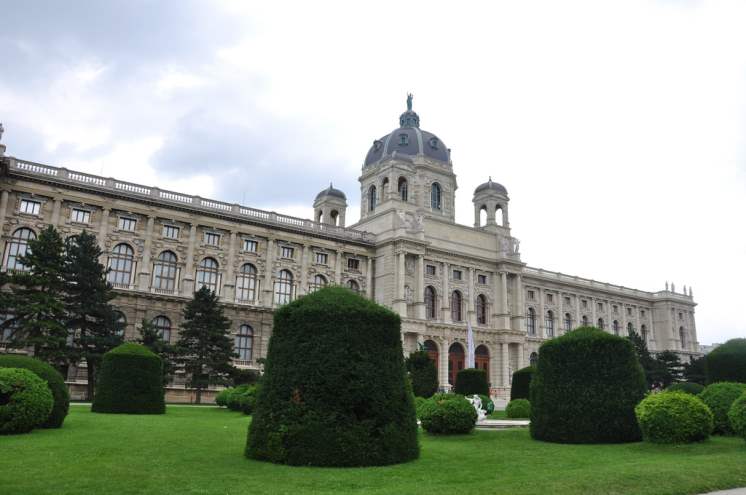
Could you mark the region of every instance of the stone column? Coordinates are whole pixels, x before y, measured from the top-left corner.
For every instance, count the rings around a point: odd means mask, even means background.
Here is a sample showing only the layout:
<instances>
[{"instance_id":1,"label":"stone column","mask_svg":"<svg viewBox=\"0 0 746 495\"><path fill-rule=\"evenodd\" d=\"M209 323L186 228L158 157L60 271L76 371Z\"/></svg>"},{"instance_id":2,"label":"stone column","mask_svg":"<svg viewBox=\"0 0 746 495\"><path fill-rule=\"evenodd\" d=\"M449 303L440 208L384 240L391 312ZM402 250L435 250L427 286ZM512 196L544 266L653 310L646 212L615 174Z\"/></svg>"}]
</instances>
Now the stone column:
<instances>
[{"instance_id":1,"label":"stone column","mask_svg":"<svg viewBox=\"0 0 746 495\"><path fill-rule=\"evenodd\" d=\"M518 273L515 280L516 290L516 309L514 313L517 324L515 325L515 329L522 332L526 333L525 322L525 313L524 290L522 280L522 275Z\"/></svg>"},{"instance_id":2,"label":"stone column","mask_svg":"<svg viewBox=\"0 0 746 495\"><path fill-rule=\"evenodd\" d=\"M581 322L580 297L577 293L575 297L576 306L575 325L576 328L581 325Z\"/></svg>"},{"instance_id":3,"label":"stone column","mask_svg":"<svg viewBox=\"0 0 746 495\"><path fill-rule=\"evenodd\" d=\"M475 282L474 284L475 271L473 267L469 267L468 272L468 277L467 314L467 321L471 322L472 326L476 326L475 297L476 297L475 290Z\"/></svg>"},{"instance_id":4,"label":"stone column","mask_svg":"<svg viewBox=\"0 0 746 495\"><path fill-rule=\"evenodd\" d=\"M501 351L501 357L502 379L502 383L504 387L510 387L510 375L509 344L507 343L500 343Z\"/></svg>"},{"instance_id":5,"label":"stone column","mask_svg":"<svg viewBox=\"0 0 746 495\"><path fill-rule=\"evenodd\" d=\"M183 281L181 291L182 296L191 297L194 291L195 285L194 252L196 245L197 225L191 223L187 248L187 252L182 280Z\"/></svg>"},{"instance_id":6,"label":"stone column","mask_svg":"<svg viewBox=\"0 0 746 495\"><path fill-rule=\"evenodd\" d=\"M274 262L276 247L275 239L271 238L268 238L267 243L267 252L264 279L264 305L271 308L273 304L273 284L272 284L274 268L273 266Z\"/></svg>"},{"instance_id":7,"label":"stone column","mask_svg":"<svg viewBox=\"0 0 746 495\"><path fill-rule=\"evenodd\" d=\"M2 190L0 193L0 225L5 223L4 222L7 211L7 207L9 196L9 192L6 190Z\"/></svg>"},{"instance_id":8,"label":"stone column","mask_svg":"<svg viewBox=\"0 0 746 495\"><path fill-rule=\"evenodd\" d=\"M439 354L439 364L438 368L439 380L440 388L444 390L449 390L450 386L448 382L448 352L450 343L444 338L440 342L441 346Z\"/></svg>"},{"instance_id":9,"label":"stone column","mask_svg":"<svg viewBox=\"0 0 746 495\"><path fill-rule=\"evenodd\" d=\"M595 327L597 324L597 312L596 314L597 304L596 299L592 297L590 298L591 310L591 320L590 325Z\"/></svg>"},{"instance_id":10,"label":"stone column","mask_svg":"<svg viewBox=\"0 0 746 495\"><path fill-rule=\"evenodd\" d=\"M419 319L425 319L424 286L424 255L419 254L417 258L416 270L415 299L416 306L415 307L415 317Z\"/></svg>"},{"instance_id":11,"label":"stone column","mask_svg":"<svg viewBox=\"0 0 746 495\"><path fill-rule=\"evenodd\" d=\"M51 225L55 227L59 224L59 217L60 217L62 198L55 198L54 200L52 216L51 221Z\"/></svg>"},{"instance_id":12,"label":"stone column","mask_svg":"<svg viewBox=\"0 0 746 495\"><path fill-rule=\"evenodd\" d=\"M450 321L450 296L449 287L450 271L450 267L449 263L443 263L443 291L441 299L441 303L442 321Z\"/></svg>"},{"instance_id":13,"label":"stone column","mask_svg":"<svg viewBox=\"0 0 746 495\"><path fill-rule=\"evenodd\" d=\"M407 317L407 306L406 297L404 291L404 287L406 278L406 253L402 251L398 253L397 266L396 291L397 298L398 312L402 317Z\"/></svg>"},{"instance_id":14,"label":"stone column","mask_svg":"<svg viewBox=\"0 0 746 495\"><path fill-rule=\"evenodd\" d=\"M107 206L101 209L101 219L98 233L97 234L97 241L102 253L99 260L103 265L107 266L107 259L109 255L108 250L106 246L106 242L108 231L108 225L110 210Z\"/></svg>"},{"instance_id":15,"label":"stone column","mask_svg":"<svg viewBox=\"0 0 746 495\"><path fill-rule=\"evenodd\" d=\"M517 369L521 369L525 367L524 360L524 344L518 344L517 349L518 352L517 357Z\"/></svg>"},{"instance_id":16,"label":"stone column","mask_svg":"<svg viewBox=\"0 0 746 495\"><path fill-rule=\"evenodd\" d=\"M543 288L539 287L537 294L539 298L539 311L538 311L536 328L537 332L537 337L542 338L546 337L546 331L547 331L545 323L546 314L545 311L545 298L546 296Z\"/></svg>"},{"instance_id":17,"label":"stone column","mask_svg":"<svg viewBox=\"0 0 746 495\"><path fill-rule=\"evenodd\" d=\"M373 288L373 258L369 257L367 259L366 286L367 295L370 300L374 299Z\"/></svg>"},{"instance_id":18,"label":"stone column","mask_svg":"<svg viewBox=\"0 0 746 495\"><path fill-rule=\"evenodd\" d=\"M342 285L342 266L343 250L337 250L335 256L335 283L338 285Z\"/></svg>"},{"instance_id":19,"label":"stone column","mask_svg":"<svg viewBox=\"0 0 746 495\"><path fill-rule=\"evenodd\" d=\"M308 261L309 249L308 245L304 244L302 252L301 267L300 286L298 290L298 295L306 295L308 288Z\"/></svg>"},{"instance_id":20,"label":"stone column","mask_svg":"<svg viewBox=\"0 0 746 495\"><path fill-rule=\"evenodd\" d=\"M155 218L153 215L149 215L147 220L144 243L142 262L140 267L138 285L138 289L142 291L146 291L149 289L150 279L152 239L153 229Z\"/></svg>"},{"instance_id":21,"label":"stone column","mask_svg":"<svg viewBox=\"0 0 746 495\"><path fill-rule=\"evenodd\" d=\"M229 238L228 254L225 280L223 282L223 291L221 298L226 301L231 302L235 302L235 284L236 280L235 273L235 253L237 234L235 231L231 231Z\"/></svg>"}]
</instances>

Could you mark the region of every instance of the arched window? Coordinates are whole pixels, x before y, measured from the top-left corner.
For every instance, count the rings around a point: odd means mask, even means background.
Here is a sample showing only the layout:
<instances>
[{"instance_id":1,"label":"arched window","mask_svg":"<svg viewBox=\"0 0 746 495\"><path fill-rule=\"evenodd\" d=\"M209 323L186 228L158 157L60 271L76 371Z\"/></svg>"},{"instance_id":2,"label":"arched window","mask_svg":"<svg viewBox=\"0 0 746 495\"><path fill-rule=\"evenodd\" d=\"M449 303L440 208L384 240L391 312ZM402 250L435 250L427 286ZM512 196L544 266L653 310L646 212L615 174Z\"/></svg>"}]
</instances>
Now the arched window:
<instances>
[{"instance_id":1,"label":"arched window","mask_svg":"<svg viewBox=\"0 0 746 495\"><path fill-rule=\"evenodd\" d=\"M582 318L582 325L583 327L587 327L588 325L588 317L585 315L583 315Z\"/></svg>"},{"instance_id":2,"label":"arched window","mask_svg":"<svg viewBox=\"0 0 746 495\"><path fill-rule=\"evenodd\" d=\"M547 337L554 337L554 316L552 310L546 312L545 319L545 331Z\"/></svg>"},{"instance_id":3,"label":"arched window","mask_svg":"<svg viewBox=\"0 0 746 495\"><path fill-rule=\"evenodd\" d=\"M603 318L599 318L597 323L597 327L602 330L606 329L605 328L605 326Z\"/></svg>"},{"instance_id":4,"label":"arched window","mask_svg":"<svg viewBox=\"0 0 746 495\"><path fill-rule=\"evenodd\" d=\"M161 315L153 319L152 323L160 336L162 340L168 343L171 339L171 327L172 327L170 319L165 316Z\"/></svg>"},{"instance_id":5,"label":"arched window","mask_svg":"<svg viewBox=\"0 0 746 495\"><path fill-rule=\"evenodd\" d=\"M460 291L457 290L452 292L451 299L451 317L452 321L457 322L462 321L462 308L463 300L462 295Z\"/></svg>"},{"instance_id":6,"label":"arched window","mask_svg":"<svg viewBox=\"0 0 746 495\"><path fill-rule=\"evenodd\" d=\"M451 385L455 385L457 373L461 370L465 368L465 356L464 347L459 343L453 343L449 348L449 382Z\"/></svg>"},{"instance_id":7,"label":"arched window","mask_svg":"<svg viewBox=\"0 0 746 495\"><path fill-rule=\"evenodd\" d=\"M634 327L632 323L633 322L628 322L627 327L627 331L628 335L631 335L634 331Z\"/></svg>"},{"instance_id":8,"label":"arched window","mask_svg":"<svg viewBox=\"0 0 746 495\"><path fill-rule=\"evenodd\" d=\"M369 189L368 195L369 205L369 210L372 211L376 208L377 202L377 192L376 188L373 184Z\"/></svg>"},{"instance_id":9,"label":"arched window","mask_svg":"<svg viewBox=\"0 0 746 495\"><path fill-rule=\"evenodd\" d=\"M154 264L153 279L153 288L157 290L168 292L172 292L176 289L177 275L177 257L172 251L164 251L159 254Z\"/></svg>"},{"instance_id":10,"label":"arched window","mask_svg":"<svg viewBox=\"0 0 746 495\"><path fill-rule=\"evenodd\" d=\"M572 317L570 313L566 313L564 316L564 332L568 332L572 330Z\"/></svg>"},{"instance_id":11,"label":"arched window","mask_svg":"<svg viewBox=\"0 0 746 495\"><path fill-rule=\"evenodd\" d=\"M495 214L495 218L497 225L502 226L504 225L503 218L503 211L502 206L498 204L496 207Z\"/></svg>"},{"instance_id":12,"label":"arched window","mask_svg":"<svg viewBox=\"0 0 746 495\"><path fill-rule=\"evenodd\" d=\"M439 354L437 345L434 341L430 340L426 340L423 345L424 349L428 354L429 357L434 364L437 371L439 364Z\"/></svg>"},{"instance_id":13,"label":"arched window","mask_svg":"<svg viewBox=\"0 0 746 495\"><path fill-rule=\"evenodd\" d=\"M114 312L115 334L119 337L123 338L125 334L125 331L127 324L126 316L121 311L115 310Z\"/></svg>"},{"instance_id":14,"label":"arched window","mask_svg":"<svg viewBox=\"0 0 746 495\"><path fill-rule=\"evenodd\" d=\"M686 341L686 331L682 325L679 329L679 335L682 349L686 349L687 342Z\"/></svg>"},{"instance_id":15,"label":"arched window","mask_svg":"<svg viewBox=\"0 0 746 495\"><path fill-rule=\"evenodd\" d=\"M291 272L287 270L281 270L279 274L278 278L275 282L274 299L275 304L286 304L292 300L293 292L293 276Z\"/></svg>"},{"instance_id":16,"label":"arched window","mask_svg":"<svg viewBox=\"0 0 746 495\"><path fill-rule=\"evenodd\" d=\"M134 250L127 244L121 243L115 246L109 258L109 267L108 280L114 287L129 287L132 281L132 276L134 261Z\"/></svg>"},{"instance_id":17,"label":"arched window","mask_svg":"<svg viewBox=\"0 0 746 495\"><path fill-rule=\"evenodd\" d=\"M331 224L336 226L338 223L339 216L339 212L336 210L332 210L330 213Z\"/></svg>"},{"instance_id":18,"label":"arched window","mask_svg":"<svg viewBox=\"0 0 746 495\"><path fill-rule=\"evenodd\" d=\"M381 184L382 188L382 200L384 201L388 198L389 186L389 179L390 178L386 177L382 180Z\"/></svg>"},{"instance_id":19,"label":"arched window","mask_svg":"<svg viewBox=\"0 0 746 495\"><path fill-rule=\"evenodd\" d=\"M245 324L240 326L234 341L234 348L239 360L245 361L249 361L252 359L253 343L253 330L251 326Z\"/></svg>"},{"instance_id":20,"label":"arched window","mask_svg":"<svg viewBox=\"0 0 746 495\"><path fill-rule=\"evenodd\" d=\"M19 259L27 253L28 247L28 241L36 239L36 234L30 228L18 228L13 234L7 245L6 252L6 262L5 264L8 271L27 271L30 269L22 264Z\"/></svg>"},{"instance_id":21,"label":"arched window","mask_svg":"<svg viewBox=\"0 0 746 495\"><path fill-rule=\"evenodd\" d=\"M476 305L477 323L484 326L487 322L487 302L486 297L482 294L477 296Z\"/></svg>"},{"instance_id":22,"label":"arched window","mask_svg":"<svg viewBox=\"0 0 746 495\"><path fill-rule=\"evenodd\" d=\"M484 370L489 380L490 373L489 372L489 352L488 348L484 345L478 345L475 350L475 368Z\"/></svg>"},{"instance_id":23,"label":"arched window","mask_svg":"<svg viewBox=\"0 0 746 495\"><path fill-rule=\"evenodd\" d=\"M436 210L441 210L442 206L441 196L442 196L441 190L441 186L437 183L433 183L431 186L431 209Z\"/></svg>"},{"instance_id":24,"label":"arched window","mask_svg":"<svg viewBox=\"0 0 746 495\"><path fill-rule=\"evenodd\" d=\"M538 355L536 352L532 352L530 355L529 360L530 366L534 366L534 367L538 364L538 360L539 356Z\"/></svg>"},{"instance_id":25,"label":"arched window","mask_svg":"<svg viewBox=\"0 0 746 495\"><path fill-rule=\"evenodd\" d=\"M309 294L314 292L319 289L327 285L327 279L322 275L317 274L313 277L312 281L309 285Z\"/></svg>"},{"instance_id":26,"label":"arched window","mask_svg":"<svg viewBox=\"0 0 746 495\"><path fill-rule=\"evenodd\" d=\"M437 319L436 294L435 289L431 286L426 286L424 296L426 311L426 319Z\"/></svg>"},{"instance_id":27,"label":"arched window","mask_svg":"<svg viewBox=\"0 0 746 495\"><path fill-rule=\"evenodd\" d=\"M487 209L486 205L482 205L479 211L479 223L480 227L486 225L487 221Z\"/></svg>"},{"instance_id":28,"label":"arched window","mask_svg":"<svg viewBox=\"0 0 746 495\"><path fill-rule=\"evenodd\" d=\"M618 321L616 320L614 320L612 325L613 331L615 335L619 335L620 331L620 326Z\"/></svg>"},{"instance_id":29,"label":"arched window","mask_svg":"<svg viewBox=\"0 0 746 495\"><path fill-rule=\"evenodd\" d=\"M358 283L354 280L353 279L349 279L346 283L346 287L352 291L356 293L360 293L360 287Z\"/></svg>"},{"instance_id":30,"label":"arched window","mask_svg":"<svg viewBox=\"0 0 746 495\"><path fill-rule=\"evenodd\" d=\"M236 278L236 299L239 301L256 301L257 285L257 269L251 263L246 263L241 266L238 274Z\"/></svg>"},{"instance_id":31,"label":"arched window","mask_svg":"<svg viewBox=\"0 0 746 495\"><path fill-rule=\"evenodd\" d=\"M640 334L643 341L647 342L648 338L648 334L646 325L642 324L640 328Z\"/></svg>"},{"instance_id":32,"label":"arched window","mask_svg":"<svg viewBox=\"0 0 746 495\"><path fill-rule=\"evenodd\" d=\"M218 292L218 285L219 273L217 260L208 257L199 262L196 274L196 290L206 287L210 290L216 293Z\"/></svg>"},{"instance_id":33,"label":"arched window","mask_svg":"<svg viewBox=\"0 0 746 495\"><path fill-rule=\"evenodd\" d=\"M402 177L400 177L398 181L398 192L401 200L406 202L407 200L408 202L408 184L406 178Z\"/></svg>"},{"instance_id":34,"label":"arched window","mask_svg":"<svg viewBox=\"0 0 746 495\"><path fill-rule=\"evenodd\" d=\"M527 335L533 336L536 335L536 316L534 308L529 307L527 311L526 318Z\"/></svg>"}]
</instances>

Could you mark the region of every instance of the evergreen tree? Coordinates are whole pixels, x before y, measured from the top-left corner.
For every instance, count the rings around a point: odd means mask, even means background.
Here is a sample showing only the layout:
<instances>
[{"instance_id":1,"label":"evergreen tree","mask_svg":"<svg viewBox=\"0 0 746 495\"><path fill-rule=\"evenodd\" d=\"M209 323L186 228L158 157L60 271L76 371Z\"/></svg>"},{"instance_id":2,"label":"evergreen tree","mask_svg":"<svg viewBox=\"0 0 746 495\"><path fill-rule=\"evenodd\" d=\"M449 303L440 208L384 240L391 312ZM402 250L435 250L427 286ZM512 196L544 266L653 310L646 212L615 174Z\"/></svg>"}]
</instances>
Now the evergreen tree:
<instances>
[{"instance_id":1,"label":"evergreen tree","mask_svg":"<svg viewBox=\"0 0 746 495\"><path fill-rule=\"evenodd\" d=\"M414 395L420 397L429 398L437 391L438 383L437 370L427 351L419 350L412 353L406 358L405 363L411 382Z\"/></svg>"},{"instance_id":2,"label":"evergreen tree","mask_svg":"<svg viewBox=\"0 0 746 495\"><path fill-rule=\"evenodd\" d=\"M644 371L648 388L650 390L661 387L662 376L660 363L650 354L645 341L640 335L633 330L629 332L628 337L634 348L640 363Z\"/></svg>"},{"instance_id":3,"label":"evergreen tree","mask_svg":"<svg viewBox=\"0 0 746 495\"><path fill-rule=\"evenodd\" d=\"M683 374L685 381L689 382L698 383L702 385L706 385L706 371L705 366L706 360L704 356L690 360L692 361L683 365Z\"/></svg>"},{"instance_id":4,"label":"evergreen tree","mask_svg":"<svg viewBox=\"0 0 746 495\"><path fill-rule=\"evenodd\" d=\"M163 365L163 382L164 386L170 381L175 369L174 363L176 358L176 347L165 341L153 323L147 319L143 319L140 331L141 337L138 341L161 358Z\"/></svg>"},{"instance_id":5,"label":"evergreen tree","mask_svg":"<svg viewBox=\"0 0 746 495\"><path fill-rule=\"evenodd\" d=\"M662 377L661 384L662 388L666 388L673 383L682 381L683 375L683 366L678 355L675 352L668 350L660 352L656 355L656 359L662 371Z\"/></svg>"},{"instance_id":6,"label":"evergreen tree","mask_svg":"<svg viewBox=\"0 0 746 495\"><path fill-rule=\"evenodd\" d=\"M179 362L183 364L185 370L189 377L190 386L196 389L196 403L200 404L202 391L211 383L224 383L231 370L231 359L236 356L233 350L233 343L229 335L230 321L224 317L222 308L215 293L203 286L200 290L195 293L193 300L188 303L183 311L184 319L176 346L179 353Z\"/></svg>"},{"instance_id":7,"label":"evergreen tree","mask_svg":"<svg viewBox=\"0 0 746 495\"><path fill-rule=\"evenodd\" d=\"M19 259L28 270L14 272L4 280L11 284L11 291L4 293L3 312L12 316L2 324L10 330L10 346L17 348L32 348L35 357L60 367L65 364L65 350L67 337L65 308L63 300L64 282L63 278L64 258L64 244L60 235L54 227L50 226L40 232L38 238L29 240L27 252Z\"/></svg>"},{"instance_id":8,"label":"evergreen tree","mask_svg":"<svg viewBox=\"0 0 746 495\"><path fill-rule=\"evenodd\" d=\"M95 386L96 372L104 354L122 342L121 327L114 309L110 302L116 296L106 278L108 271L98 260L102 253L95 236L84 231L82 233L66 240L66 253L64 270L65 290L65 303L68 313L67 327L72 334L72 345L70 351L70 361L75 362L83 359L87 362L88 400L93 400Z\"/></svg>"}]
</instances>

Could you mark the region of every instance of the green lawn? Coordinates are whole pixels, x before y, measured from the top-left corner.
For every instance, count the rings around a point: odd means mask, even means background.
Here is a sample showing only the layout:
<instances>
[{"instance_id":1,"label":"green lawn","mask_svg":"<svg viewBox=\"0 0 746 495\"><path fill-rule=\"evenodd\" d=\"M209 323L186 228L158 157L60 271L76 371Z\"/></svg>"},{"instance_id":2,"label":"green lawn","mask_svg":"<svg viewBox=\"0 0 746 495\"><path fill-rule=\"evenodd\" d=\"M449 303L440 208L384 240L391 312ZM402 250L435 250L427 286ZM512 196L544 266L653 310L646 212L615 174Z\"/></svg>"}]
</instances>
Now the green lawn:
<instances>
[{"instance_id":1,"label":"green lawn","mask_svg":"<svg viewBox=\"0 0 746 495\"><path fill-rule=\"evenodd\" d=\"M685 446L657 446L642 444L584 446L551 444L532 441L527 430L477 432L468 436L435 438L425 435L421 437L422 455L418 461L390 467L344 469L287 467L252 461L242 457L249 418L226 410L169 406L166 416L140 416L91 414L86 406L74 406L62 430L36 430L29 435L0 436L0 493L15 494L209 494L268 494L343 493L388 494L612 494L686 494L746 485L746 442L736 438L716 438L701 444Z\"/></svg>"}]
</instances>

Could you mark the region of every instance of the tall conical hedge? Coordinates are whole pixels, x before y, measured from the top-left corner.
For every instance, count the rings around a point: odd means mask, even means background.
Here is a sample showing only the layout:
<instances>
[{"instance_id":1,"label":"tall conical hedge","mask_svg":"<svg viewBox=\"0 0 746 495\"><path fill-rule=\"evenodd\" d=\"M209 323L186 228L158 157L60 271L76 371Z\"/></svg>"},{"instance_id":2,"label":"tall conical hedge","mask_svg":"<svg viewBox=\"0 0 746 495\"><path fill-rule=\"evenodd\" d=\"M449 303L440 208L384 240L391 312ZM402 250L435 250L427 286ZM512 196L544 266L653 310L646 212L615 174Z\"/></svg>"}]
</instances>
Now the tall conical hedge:
<instances>
[{"instance_id":1,"label":"tall conical hedge","mask_svg":"<svg viewBox=\"0 0 746 495\"><path fill-rule=\"evenodd\" d=\"M28 369L47 382L53 396L54 402L52 410L47 419L40 427L45 428L57 428L61 427L68 412L70 399L68 389L61 374L50 365L37 359L27 356L15 354L0 354L0 368L19 368Z\"/></svg>"},{"instance_id":2,"label":"tall conical hedge","mask_svg":"<svg viewBox=\"0 0 746 495\"><path fill-rule=\"evenodd\" d=\"M165 412L164 392L162 376L162 362L160 358L144 346L130 342L126 342L106 353L103 358L92 408L92 412L113 413L152 414L161 414Z\"/></svg>"},{"instance_id":3,"label":"tall conical hedge","mask_svg":"<svg viewBox=\"0 0 746 495\"><path fill-rule=\"evenodd\" d=\"M400 332L400 317L394 313L342 287L328 287L281 307L275 312L273 334L270 340L264 374L247 440L246 455L252 458L293 465L338 466L388 465L415 459L419 454L413 396L406 380Z\"/></svg>"}]
</instances>

